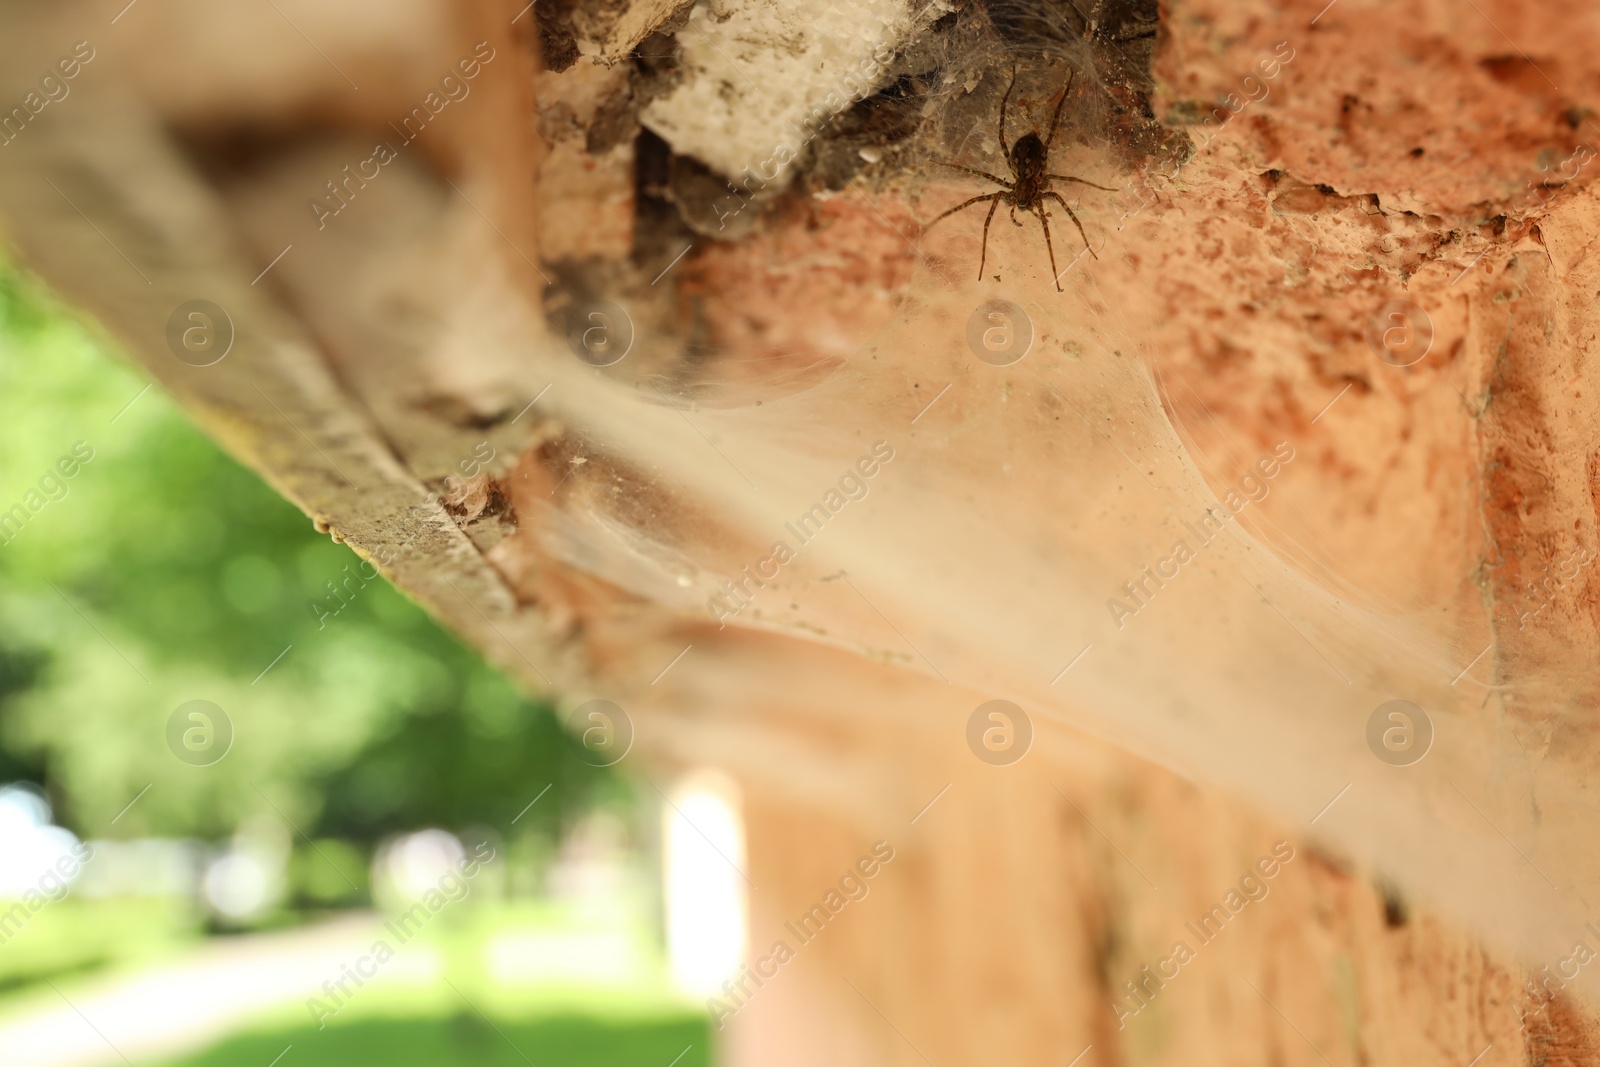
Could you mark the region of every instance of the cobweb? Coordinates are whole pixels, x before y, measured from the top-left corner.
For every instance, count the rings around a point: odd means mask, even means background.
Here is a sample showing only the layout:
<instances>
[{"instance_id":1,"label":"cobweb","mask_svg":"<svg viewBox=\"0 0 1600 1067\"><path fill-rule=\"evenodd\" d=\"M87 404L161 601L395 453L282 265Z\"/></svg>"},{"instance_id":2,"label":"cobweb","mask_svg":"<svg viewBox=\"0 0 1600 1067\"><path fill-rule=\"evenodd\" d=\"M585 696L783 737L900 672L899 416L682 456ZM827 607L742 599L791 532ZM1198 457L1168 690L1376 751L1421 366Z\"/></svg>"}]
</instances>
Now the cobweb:
<instances>
[{"instance_id":1,"label":"cobweb","mask_svg":"<svg viewBox=\"0 0 1600 1067\"><path fill-rule=\"evenodd\" d=\"M1065 218L1053 217L1059 273L1053 278L1037 228L1014 229L1003 205L990 232L984 279L975 279L981 207L923 234L926 219L990 185L934 166L941 159L1006 176L996 118L1015 69L1008 135L1041 131L1071 84L1052 166L1118 189L1116 200L1074 189L1094 250L1127 253L1124 222L1185 163L1194 145L1154 121L1148 106L1154 11L993 0L899 13L901 31L871 93L830 119L779 181L743 188L739 240L762 249L750 268L789 278L819 255L833 273L861 268L862 281L803 312L804 336L783 339L738 325L759 312L696 290L694 259L671 296L619 280L602 295L632 313L642 355L598 376L567 359L571 330L548 354L571 371L559 392L566 417L720 527L715 534L659 528L611 511L598 495L570 510L557 547L656 602L676 605L685 620L776 633L885 660L985 699L1011 699L1045 723L1101 736L1164 765L1242 793L1333 850L1355 857L1534 960L1564 954L1580 931L1597 855L1585 842L1596 812L1575 772L1532 763L1482 684L1462 681L1460 653L1410 619L1361 600L1253 487L1294 475L1303 440L1259 441L1162 376L1130 294L1105 288ZM1374 748L1373 718L1394 699L1425 711L1426 757L1406 765ZM803 550L792 531L880 442L894 455ZM759 244L803 214L820 230L866 216L861 235L823 248ZM1030 335L1025 354L1010 364L972 340L992 327ZM669 213L652 216L679 244L719 240ZM871 273L870 241L892 244L905 273ZM778 571L746 598L727 595L752 565ZM735 100L748 91L730 69L717 84ZM759 41L723 58L755 64ZM663 163L718 171L715 157ZM1512 815L1536 792L1536 822ZM794 558L772 563L779 541Z\"/></svg>"}]
</instances>

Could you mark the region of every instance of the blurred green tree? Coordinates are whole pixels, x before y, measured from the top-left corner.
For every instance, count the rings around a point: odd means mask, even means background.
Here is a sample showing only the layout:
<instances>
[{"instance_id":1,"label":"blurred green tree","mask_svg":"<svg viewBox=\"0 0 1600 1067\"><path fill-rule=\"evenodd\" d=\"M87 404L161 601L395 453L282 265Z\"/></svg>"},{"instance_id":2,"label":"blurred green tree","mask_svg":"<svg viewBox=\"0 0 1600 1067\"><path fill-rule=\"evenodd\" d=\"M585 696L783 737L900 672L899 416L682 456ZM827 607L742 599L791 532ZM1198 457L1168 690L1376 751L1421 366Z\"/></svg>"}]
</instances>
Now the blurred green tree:
<instances>
[{"instance_id":1,"label":"blurred green tree","mask_svg":"<svg viewBox=\"0 0 1600 1067\"><path fill-rule=\"evenodd\" d=\"M369 842L386 833L428 826L486 825L507 833L513 818L549 784L551 790L516 824L515 834L552 837L586 805L627 802L619 777L586 765L546 704L530 700L384 581L367 584L338 615L319 619L312 601L329 602L326 585L358 560L349 549L315 533L306 517L196 431L143 375L108 356L109 344L47 297L32 280L0 262L0 479L0 778L41 778L63 822L81 834L226 836L251 817L287 819L297 831ZM235 731L230 751L216 764L193 767L168 749L167 721L179 705L199 698L224 709Z\"/></svg>"}]
</instances>

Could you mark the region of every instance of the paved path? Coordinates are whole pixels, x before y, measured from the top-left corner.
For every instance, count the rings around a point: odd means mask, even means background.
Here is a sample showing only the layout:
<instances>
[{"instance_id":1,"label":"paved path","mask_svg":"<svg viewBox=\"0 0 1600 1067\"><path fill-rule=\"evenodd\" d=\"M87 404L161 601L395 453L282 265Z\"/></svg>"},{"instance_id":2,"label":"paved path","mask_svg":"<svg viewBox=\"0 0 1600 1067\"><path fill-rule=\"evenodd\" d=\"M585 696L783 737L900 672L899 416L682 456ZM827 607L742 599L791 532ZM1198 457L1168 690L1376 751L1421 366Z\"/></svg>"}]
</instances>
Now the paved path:
<instances>
[{"instance_id":1,"label":"paved path","mask_svg":"<svg viewBox=\"0 0 1600 1067\"><path fill-rule=\"evenodd\" d=\"M81 983L61 984L0 1017L0 1064L33 1067L95 1067L155 1062L209 1046L271 1008L303 1001L370 947L381 923L377 917L364 913L293 931L213 940L181 958L132 974ZM417 945L386 969L387 974L419 968L430 971L438 964L432 953Z\"/></svg>"}]
</instances>

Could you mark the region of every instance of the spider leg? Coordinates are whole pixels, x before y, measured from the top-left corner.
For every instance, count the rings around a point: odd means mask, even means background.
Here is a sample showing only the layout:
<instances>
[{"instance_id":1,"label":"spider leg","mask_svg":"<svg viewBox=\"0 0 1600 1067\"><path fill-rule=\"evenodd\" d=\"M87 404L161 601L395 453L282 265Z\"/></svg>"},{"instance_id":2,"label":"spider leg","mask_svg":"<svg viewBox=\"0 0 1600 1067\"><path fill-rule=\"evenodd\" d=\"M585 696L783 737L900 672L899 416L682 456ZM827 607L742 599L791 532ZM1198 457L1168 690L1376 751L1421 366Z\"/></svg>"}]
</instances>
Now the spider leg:
<instances>
[{"instance_id":1,"label":"spider leg","mask_svg":"<svg viewBox=\"0 0 1600 1067\"><path fill-rule=\"evenodd\" d=\"M1095 21L1084 16L1074 3L1074 8L1085 22L1085 29L1084 38L1091 41L1099 35L1099 27ZM1126 42L1118 40L1118 43L1126 43Z\"/></svg>"},{"instance_id":2,"label":"spider leg","mask_svg":"<svg viewBox=\"0 0 1600 1067\"><path fill-rule=\"evenodd\" d=\"M1053 180L1081 184L1105 191L1116 191L1115 189L1098 185L1076 177L1048 174L1044 177Z\"/></svg>"},{"instance_id":3,"label":"spider leg","mask_svg":"<svg viewBox=\"0 0 1600 1067\"><path fill-rule=\"evenodd\" d=\"M1007 142L1005 130L1006 126L1006 116L1007 104L1017 78L1017 66L1013 64L1010 82L1001 104L999 120L999 134L1003 154L1009 159L1010 153L1010 146Z\"/></svg>"},{"instance_id":4,"label":"spider leg","mask_svg":"<svg viewBox=\"0 0 1600 1067\"><path fill-rule=\"evenodd\" d=\"M1053 197L1063 207L1076 226L1085 245L1085 249L1089 252L1092 258L1099 259L1090 246L1079 219L1061 195L1053 191L1047 191L1041 195L1041 202L1044 198Z\"/></svg>"},{"instance_id":5,"label":"spider leg","mask_svg":"<svg viewBox=\"0 0 1600 1067\"><path fill-rule=\"evenodd\" d=\"M1016 217L1016 203L1012 201L1010 209L1010 217L1013 224L1019 228L1023 225Z\"/></svg>"},{"instance_id":6,"label":"spider leg","mask_svg":"<svg viewBox=\"0 0 1600 1067\"><path fill-rule=\"evenodd\" d=\"M1013 183L990 173L962 165L940 161L932 161L936 164L983 177L1009 189Z\"/></svg>"},{"instance_id":7,"label":"spider leg","mask_svg":"<svg viewBox=\"0 0 1600 1067\"><path fill-rule=\"evenodd\" d=\"M1045 142L1046 159L1048 156L1048 152L1058 128L1064 104L1070 94L1075 74L1075 70L1069 74L1069 82L1055 110L1049 134Z\"/></svg>"},{"instance_id":8,"label":"spider leg","mask_svg":"<svg viewBox=\"0 0 1600 1067\"><path fill-rule=\"evenodd\" d=\"M984 201L998 201L1003 194L999 193L991 193L975 196L949 209L942 213L921 229L924 234L944 218L974 204Z\"/></svg>"},{"instance_id":9,"label":"spider leg","mask_svg":"<svg viewBox=\"0 0 1600 1067\"><path fill-rule=\"evenodd\" d=\"M986 254L987 238L990 223L1000 201L1000 198L997 193L986 216L983 230L982 247L978 280L982 282L984 266L986 262Z\"/></svg>"},{"instance_id":10,"label":"spider leg","mask_svg":"<svg viewBox=\"0 0 1600 1067\"><path fill-rule=\"evenodd\" d=\"M1046 216L1041 202L1036 202L1034 210L1040 220L1045 235L1054 284L1059 293L1063 291L1059 283L1059 275L1056 268L1053 252L1053 246Z\"/></svg>"}]
</instances>

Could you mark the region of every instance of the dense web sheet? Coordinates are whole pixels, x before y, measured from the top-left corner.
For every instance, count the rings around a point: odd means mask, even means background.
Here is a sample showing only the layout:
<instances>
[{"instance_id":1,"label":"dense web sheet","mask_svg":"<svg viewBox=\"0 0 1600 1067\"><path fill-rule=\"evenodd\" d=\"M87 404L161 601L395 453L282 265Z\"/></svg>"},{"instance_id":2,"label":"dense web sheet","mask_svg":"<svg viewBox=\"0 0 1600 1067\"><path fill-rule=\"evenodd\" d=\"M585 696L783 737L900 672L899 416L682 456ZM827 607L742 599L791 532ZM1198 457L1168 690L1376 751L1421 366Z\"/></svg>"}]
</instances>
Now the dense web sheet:
<instances>
[{"instance_id":1,"label":"dense web sheet","mask_svg":"<svg viewBox=\"0 0 1600 1067\"><path fill-rule=\"evenodd\" d=\"M817 201L862 206L871 240L915 251L906 276L864 280L843 305L810 308L806 336L784 341L731 327L750 306L708 301L697 342L648 314L626 284L605 297L631 313L646 358L601 374L574 372L559 391L564 412L597 448L635 469L674 504L645 515L619 516L598 490L569 507L554 551L692 619L830 643L1035 712L1054 745L1072 742L1057 724L1107 737L1163 764L1249 795L1291 824L1444 906L1534 959L1556 958L1581 930L1597 857L1583 842L1596 817L1575 768L1534 758L1460 648L1404 609L1356 592L1272 488L1313 475L1311 441L1290 431L1264 441L1163 373L1135 285L1105 286L1063 214L1051 217L1063 293L1057 294L1036 219L1014 229L1003 204L990 230L986 278L976 281L981 206L923 236L918 221L991 186L936 170L934 159L1004 174L996 118L1013 62L1021 68L1008 136L1043 127L1073 68L1079 73L1051 169L1117 186L1118 195L1069 190L1100 259L1142 255L1153 232L1129 227L1145 206L1224 179L1188 159L1206 132L1179 147L1129 123L1116 95L1129 76L1105 60L1139 44L1054 31L1019 47L1035 14L1063 27L1058 8L993 5L936 23L872 8L882 25L904 28L871 96L795 157ZM1425 709L1426 758L1405 767L1376 753L1370 721L1394 699ZM780 274L808 256L857 256L865 236L823 250L767 245L763 265ZM699 158L729 179L759 133L741 128ZM906 134L876 148L850 140L862 115ZM1264 55L1257 86L1294 59L1288 45ZM713 530L672 528L679 510L718 517ZM1019 331L1031 338L1021 359L997 366ZM839 170L829 139L853 146L859 159ZM731 93L762 92L725 71L719 84ZM781 205L762 217L771 229L787 226ZM662 119L658 131L699 143ZM827 522L796 523L822 506Z\"/></svg>"}]
</instances>

